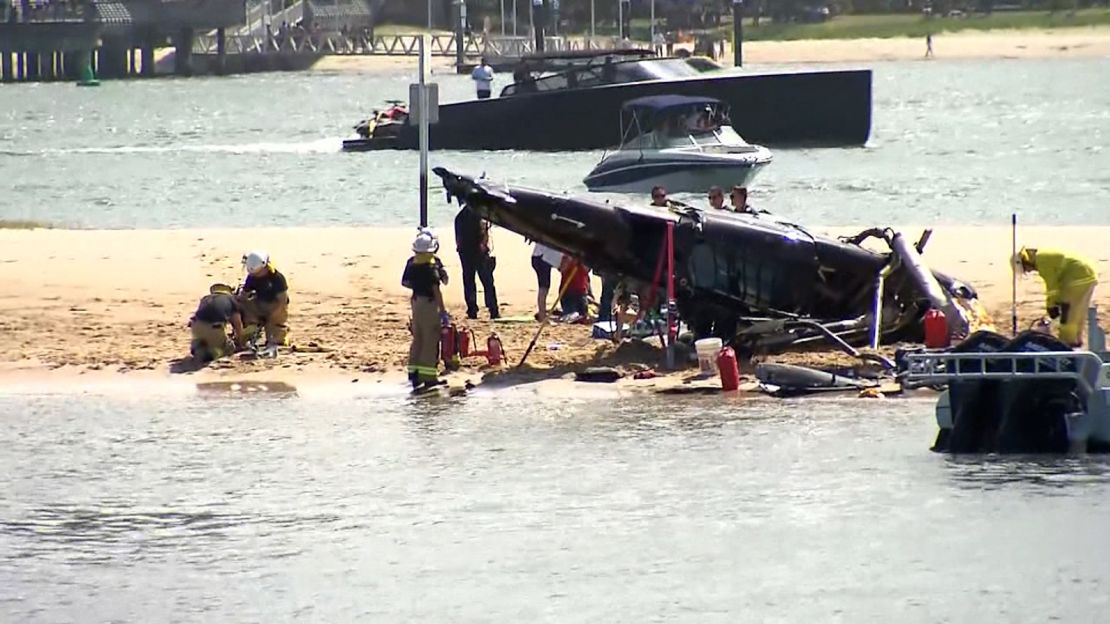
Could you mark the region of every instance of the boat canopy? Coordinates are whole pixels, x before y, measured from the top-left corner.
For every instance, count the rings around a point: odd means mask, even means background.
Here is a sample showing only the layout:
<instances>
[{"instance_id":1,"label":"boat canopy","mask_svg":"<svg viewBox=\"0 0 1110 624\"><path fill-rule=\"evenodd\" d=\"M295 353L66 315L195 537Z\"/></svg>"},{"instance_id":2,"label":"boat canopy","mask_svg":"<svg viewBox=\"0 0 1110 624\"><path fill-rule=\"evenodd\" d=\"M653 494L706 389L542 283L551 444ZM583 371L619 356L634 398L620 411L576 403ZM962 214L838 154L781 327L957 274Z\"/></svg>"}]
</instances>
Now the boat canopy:
<instances>
[{"instance_id":1,"label":"boat canopy","mask_svg":"<svg viewBox=\"0 0 1110 624\"><path fill-rule=\"evenodd\" d=\"M627 145L639 137L650 134L659 135L652 142L657 144L670 142L669 139L679 139L688 144L692 135L714 134L723 126L729 124L727 105L716 99L702 96L660 95L638 98L625 102L622 107L622 145ZM637 142L636 147L645 147Z\"/></svg>"}]
</instances>

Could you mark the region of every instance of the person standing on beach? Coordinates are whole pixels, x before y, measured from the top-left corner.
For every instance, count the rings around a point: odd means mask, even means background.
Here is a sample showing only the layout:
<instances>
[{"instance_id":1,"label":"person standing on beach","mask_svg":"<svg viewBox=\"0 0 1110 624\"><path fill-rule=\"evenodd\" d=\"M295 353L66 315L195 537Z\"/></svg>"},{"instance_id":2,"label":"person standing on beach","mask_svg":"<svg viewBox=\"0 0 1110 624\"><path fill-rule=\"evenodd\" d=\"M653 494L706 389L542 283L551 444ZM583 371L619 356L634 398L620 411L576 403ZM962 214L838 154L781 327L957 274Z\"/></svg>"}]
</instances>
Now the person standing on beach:
<instances>
[{"instance_id":1,"label":"person standing on beach","mask_svg":"<svg viewBox=\"0 0 1110 624\"><path fill-rule=\"evenodd\" d=\"M496 264L495 258L491 254L488 223L469 207L464 205L455 218L454 225L457 249L460 259L465 303L466 301L468 319L478 319L477 293L475 274L481 281L484 292L484 300L492 321L498 319L500 315L493 275Z\"/></svg>"},{"instance_id":2,"label":"person standing on beach","mask_svg":"<svg viewBox=\"0 0 1110 624\"><path fill-rule=\"evenodd\" d=\"M547 317L547 300L551 284L551 269L561 264L562 255L557 251L537 242L534 246L531 259L531 265L537 276L537 312L535 316L536 320L543 322Z\"/></svg>"},{"instance_id":3,"label":"person standing on beach","mask_svg":"<svg viewBox=\"0 0 1110 624\"><path fill-rule=\"evenodd\" d=\"M472 72L471 77L475 81L478 100L489 99L491 95L492 82L494 78L494 70L489 66L484 56Z\"/></svg>"},{"instance_id":4,"label":"person standing on beach","mask_svg":"<svg viewBox=\"0 0 1110 624\"><path fill-rule=\"evenodd\" d=\"M438 368L441 328L451 323L445 307L440 286L448 281L446 272L436 254L439 248L439 241L432 231L421 227L412 245L413 256L406 263L402 277L402 285L413 292L410 299L411 309L410 325L412 336L408 361L408 378L414 390L440 384Z\"/></svg>"},{"instance_id":5,"label":"person standing on beach","mask_svg":"<svg viewBox=\"0 0 1110 624\"><path fill-rule=\"evenodd\" d=\"M262 324L265 329L267 348L275 352L278 346L286 346L288 330L287 324L289 300L287 279L272 265L268 253L261 251L254 251L243 257L243 264L248 276L243 284L241 301L246 324Z\"/></svg>"},{"instance_id":6,"label":"person standing on beach","mask_svg":"<svg viewBox=\"0 0 1110 624\"><path fill-rule=\"evenodd\" d=\"M1012 259L1014 270L1024 273L1037 272L1044 282L1046 294L1046 310L1050 318L1060 320L1058 335L1060 341L1073 347L1082 346L1088 311L1097 282L1097 272L1090 261L1080 257L1056 250L1023 247Z\"/></svg>"},{"instance_id":7,"label":"person standing on beach","mask_svg":"<svg viewBox=\"0 0 1110 624\"><path fill-rule=\"evenodd\" d=\"M208 362L233 353L244 346L242 315L242 306L233 294L233 287L223 284L213 284L210 288L210 294L202 298L189 324L192 336L190 352L194 359L204 362ZM227 336L226 327L229 323L233 329L231 339Z\"/></svg>"},{"instance_id":8,"label":"person standing on beach","mask_svg":"<svg viewBox=\"0 0 1110 624\"><path fill-rule=\"evenodd\" d=\"M934 56L932 41L932 35L930 31L926 36L926 47L925 58L930 58Z\"/></svg>"}]
</instances>

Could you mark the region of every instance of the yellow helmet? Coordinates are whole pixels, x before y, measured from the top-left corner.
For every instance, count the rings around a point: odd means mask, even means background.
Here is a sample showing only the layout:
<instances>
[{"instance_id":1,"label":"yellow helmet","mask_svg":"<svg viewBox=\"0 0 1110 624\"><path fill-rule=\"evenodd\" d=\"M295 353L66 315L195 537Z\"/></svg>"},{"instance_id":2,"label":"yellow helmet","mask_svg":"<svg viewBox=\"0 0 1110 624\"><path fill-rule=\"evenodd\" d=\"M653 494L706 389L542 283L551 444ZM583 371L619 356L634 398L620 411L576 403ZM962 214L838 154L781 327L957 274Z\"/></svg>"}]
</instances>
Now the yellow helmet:
<instances>
[{"instance_id":1,"label":"yellow helmet","mask_svg":"<svg viewBox=\"0 0 1110 624\"><path fill-rule=\"evenodd\" d=\"M216 283L211 285L209 290L210 294L234 294L234 288L229 285L221 283Z\"/></svg>"}]
</instances>

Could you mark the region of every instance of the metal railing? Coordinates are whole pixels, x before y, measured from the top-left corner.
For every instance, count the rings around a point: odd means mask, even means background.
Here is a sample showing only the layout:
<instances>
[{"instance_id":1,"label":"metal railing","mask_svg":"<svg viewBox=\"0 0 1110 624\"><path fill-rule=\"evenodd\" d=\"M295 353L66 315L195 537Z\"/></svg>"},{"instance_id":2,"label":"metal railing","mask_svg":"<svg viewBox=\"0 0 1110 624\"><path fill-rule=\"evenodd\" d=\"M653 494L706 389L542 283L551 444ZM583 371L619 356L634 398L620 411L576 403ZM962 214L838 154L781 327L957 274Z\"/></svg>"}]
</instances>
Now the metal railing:
<instances>
[{"instance_id":1,"label":"metal railing","mask_svg":"<svg viewBox=\"0 0 1110 624\"><path fill-rule=\"evenodd\" d=\"M380 35L374 36L359 34L288 32L260 32L255 28L227 35L225 39L227 53L265 53L270 52L315 53L347 55L418 56L418 35ZM531 53L535 42L525 37L495 37L467 36L464 40L463 53L466 58L517 58ZM619 39L550 37L545 40L546 50L550 52L617 49L622 45ZM455 35L430 35L430 51L433 56L455 57ZM216 34L212 32L195 36L194 54L210 54L216 52ZM300 9L299 3L287 10Z\"/></svg>"},{"instance_id":2,"label":"metal railing","mask_svg":"<svg viewBox=\"0 0 1110 624\"><path fill-rule=\"evenodd\" d=\"M1066 351L1060 352L983 353L957 353L911 354L907 358L908 370L905 382L908 387L922 386L949 383L954 381L1040 379L1063 379L1076 381L1085 398L1099 388L1099 380L1103 361L1095 353Z\"/></svg>"}]
</instances>

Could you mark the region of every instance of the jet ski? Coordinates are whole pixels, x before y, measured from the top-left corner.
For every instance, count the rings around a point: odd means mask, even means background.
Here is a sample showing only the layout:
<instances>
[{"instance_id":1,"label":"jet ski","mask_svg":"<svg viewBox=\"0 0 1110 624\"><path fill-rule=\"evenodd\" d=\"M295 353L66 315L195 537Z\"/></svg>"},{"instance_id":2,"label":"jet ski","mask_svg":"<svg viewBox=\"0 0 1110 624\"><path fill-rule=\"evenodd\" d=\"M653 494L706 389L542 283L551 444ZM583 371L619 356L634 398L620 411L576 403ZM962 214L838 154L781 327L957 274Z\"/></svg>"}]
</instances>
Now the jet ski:
<instances>
[{"instance_id":1,"label":"jet ski","mask_svg":"<svg viewBox=\"0 0 1110 624\"><path fill-rule=\"evenodd\" d=\"M381 149L390 149L395 145L402 129L408 122L409 112L403 101L397 100L387 100L388 106L382 110L374 110L369 118L357 124L353 127L359 137L345 140L342 147L343 151L367 151Z\"/></svg>"}]
</instances>

